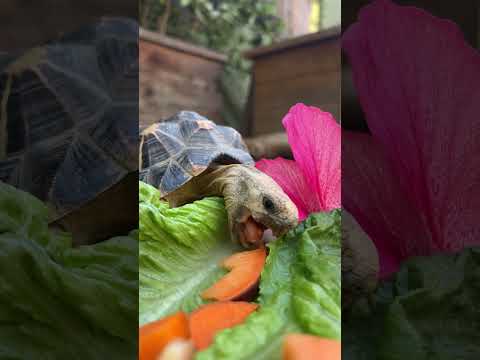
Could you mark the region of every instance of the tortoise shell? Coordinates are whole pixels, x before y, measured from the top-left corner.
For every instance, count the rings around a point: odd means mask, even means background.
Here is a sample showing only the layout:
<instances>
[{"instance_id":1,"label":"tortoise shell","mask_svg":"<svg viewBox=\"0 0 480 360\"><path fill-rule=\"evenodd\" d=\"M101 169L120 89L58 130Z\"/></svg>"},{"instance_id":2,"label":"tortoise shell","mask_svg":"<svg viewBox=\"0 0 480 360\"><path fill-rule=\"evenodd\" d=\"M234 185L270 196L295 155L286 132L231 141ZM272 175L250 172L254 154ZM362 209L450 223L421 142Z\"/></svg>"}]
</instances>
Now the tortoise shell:
<instances>
[{"instance_id":1,"label":"tortoise shell","mask_svg":"<svg viewBox=\"0 0 480 360\"><path fill-rule=\"evenodd\" d=\"M166 120L156 123L143 130L140 135L140 180L159 188L162 197L177 189L186 183L193 177L198 175L214 164L243 164L254 165L254 161L248 152L240 134L233 128L218 125L195 112L183 111Z\"/></svg>"},{"instance_id":2,"label":"tortoise shell","mask_svg":"<svg viewBox=\"0 0 480 360\"><path fill-rule=\"evenodd\" d=\"M0 123L0 180L29 192L46 202L54 211L55 219L81 206L120 181L130 172L137 170L138 120L138 26L133 20L106 18L97 23L86 27L75 33L63 37L56 41L31 50L12 60L8 58L0 63L5 65L0 71L0 92L2 108Z\"/></svg>"}]
</instances>

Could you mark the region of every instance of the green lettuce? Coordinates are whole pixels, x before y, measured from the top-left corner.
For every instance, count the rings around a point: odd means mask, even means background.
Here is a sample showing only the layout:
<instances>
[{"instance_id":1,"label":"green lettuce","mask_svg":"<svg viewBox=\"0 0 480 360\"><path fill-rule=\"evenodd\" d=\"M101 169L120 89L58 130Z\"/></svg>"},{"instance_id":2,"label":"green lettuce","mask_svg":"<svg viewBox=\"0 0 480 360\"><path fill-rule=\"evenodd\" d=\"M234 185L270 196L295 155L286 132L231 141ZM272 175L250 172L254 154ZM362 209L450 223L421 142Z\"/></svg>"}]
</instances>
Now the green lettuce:
<instances>
[{"instance_id":1,"label":"green lettuce","mask_svg":"<svg viewBox=\"0 0 480 360\"><path fill-rule=\"evenodd\" d=\"M243 324L223 331L215 337L214 343L207 349L196 355L196 360L206 360L279 359L284 335L293 332L301 332L336 339L341 338L341 313L340 306L341 280L340 211L334 211L330 213L321 213L312 215L295 229L283 237L270 244L270 250L260 283L259 310L249 316Z\"/></svg>"},{"instance_id":2,"label":"green lettuce","mask_svg":"<svg viewBox=\"0 0 480 360\"><path fill-rule=\"evenodd\" d=\"M217 265L225 258L239 250L230 239L225 206L222 198L206 198L184 206L170 209L167 204L159 199L159 191L140 181L139 186L140 199L139 210L140 225L139 230L139 275L140 281L139 300L140 306L139 319L140 325L163 317L179 310L190 312L205 302L200 297L201 291L209 287L227 272Z\"/></svg>"},{"instance_id":3,"label":"green lettuce","mask_svg":"<svg viewBox=\"0 0 480 360\"><path fill-rule=\"evenodd\" d=\"M390 280L382 282L368 304L357 302L344 322L344 346L341 357L354 360L379 359L395 360L408 358L421 360L432 359L477 359L480 352L480 337L479 332L480 318L478 310L478 304L480 300L480 278L478 269L480 268L480 248L468 248L457 254L443 254L427 257L415 257L405 262L398 273Z\"/></svg>"},{"instance_id":4,"label":"green lettuce","mask_svg":"<svg viewBox=\"0 0 480 360\"><path fill-rule=\"evenodd\" d=\"M107 358L128 359L137 355L136 339L132 337L131 329L137 326L138 263L137 258L138 241L133 233L128 236L116 237L98 244L72 248L70 234L50 231L48 227L48 211L45 205L34 197L0 182L0 339L0 359L103 359Z\"/></svg>"},{"instance_id":5,"label":"green lettuce","mask_svg":"<svg viewBox=\"0 0 480 360\"><path fill-rule=\"evenodd\" d=\"M223 331L217 335L213 344L207 349L197 354L195 359L279 359L283 335L293 332L301 332L340 340L340 324L341 320L340 305L340 210L329 213L314 214L288 234L269 245L269 254L261 277L258 301L260 305L259 310L249 316L243 324ZM140 324L156 320L179 310L190 312L204 303L199 294L218 280L226 272L218 266L220 261L241 249L233 245L229 238L226 209L222 198L207 198L171 210L166 203L159 200L159 191L148 185L140 182L140 227L139 231L140 249Z\"/></svg>"}]
</instances>

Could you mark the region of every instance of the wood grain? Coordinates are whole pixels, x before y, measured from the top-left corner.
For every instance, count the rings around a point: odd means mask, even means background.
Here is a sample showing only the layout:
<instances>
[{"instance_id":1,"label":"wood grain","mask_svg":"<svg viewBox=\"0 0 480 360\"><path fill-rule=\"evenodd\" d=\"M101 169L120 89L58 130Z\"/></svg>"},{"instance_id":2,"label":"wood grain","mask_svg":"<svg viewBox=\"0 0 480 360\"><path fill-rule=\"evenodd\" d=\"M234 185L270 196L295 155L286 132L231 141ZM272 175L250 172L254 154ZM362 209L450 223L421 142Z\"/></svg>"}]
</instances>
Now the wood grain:
<instances>
[{"instance_id":1,"label":"wood grain","mask_svg":"<svg viewBox=\"0 0 480 360\"><path fill-rule=\"evenodd\" d=\"M217 122L222 123L221 115L223 100L217 85L224 64L223 61L213 60L196 53L191 53L171 46L167 46L147 40L140 39L139 49L140 73L139 85L140 97L140 126L147 126L154 122L164 119L181 110L188 110L195 111Z\"/></svg>"},{"instance_id":2,"label":"wood grain","mask_svg":"<svg viewBox=\"0 0 480 360\"><path fill-rule=\"evenodd\" d=\"M264 51L257 52L254 58L254 77L251 104L252 112L249 121L249 136L253 136L275 132L284 131L281 121L292 105L300 102L318 107L325 111L331 112L336 119L340 121L341 73L341 51L339 33L335 39L331 33L328 37L312 36L304 37L299 41L289 40L288 47L280 44L266 52Z\"/></svg>"}]
</instances>

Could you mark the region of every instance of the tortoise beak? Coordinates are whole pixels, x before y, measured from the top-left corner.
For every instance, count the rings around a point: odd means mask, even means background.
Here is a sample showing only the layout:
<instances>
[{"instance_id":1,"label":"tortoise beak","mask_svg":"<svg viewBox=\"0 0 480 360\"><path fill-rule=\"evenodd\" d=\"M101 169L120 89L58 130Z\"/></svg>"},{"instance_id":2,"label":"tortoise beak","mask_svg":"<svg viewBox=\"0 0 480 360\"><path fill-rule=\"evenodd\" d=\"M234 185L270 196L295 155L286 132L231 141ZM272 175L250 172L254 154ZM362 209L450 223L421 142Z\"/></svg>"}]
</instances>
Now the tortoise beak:
<instances>
[{"instance_id":1,"label":"tortoise beak","mask_svg":"<svg viewBox=\"0 0 480 360\"><path fill-rule=\"evenodd\" d=\"M245 221L239 224L239 236L241 244L245 247L249 248L258 246L262 244L263 235L266 228L262 223L258 222L250 215Z\"/></svg>"},{"instance_id":2,"label":"tortoise beak","mask_svg":"<svg viewBox=\"0 0 480 360\"><path fill-rule=\"evenodd\" d=\"M283 223L280 226L272 228L273 233L276 237L280 237L284 235L292 229L296 227L298 224L298 220L295 219L294 221L288 221Z\"/></svg>"},{"instance_id":3,"label":"tortoise beak","mask_svg":"<svg viewBox=\"0 0 480 360\"><path fill-rule=\"evenodd\" d=\"M280 237L286 234L290 229L291 228L280 228L276 230L273 230L273 235L278 238L279 237Z\"/></svg>"}]
</instances>

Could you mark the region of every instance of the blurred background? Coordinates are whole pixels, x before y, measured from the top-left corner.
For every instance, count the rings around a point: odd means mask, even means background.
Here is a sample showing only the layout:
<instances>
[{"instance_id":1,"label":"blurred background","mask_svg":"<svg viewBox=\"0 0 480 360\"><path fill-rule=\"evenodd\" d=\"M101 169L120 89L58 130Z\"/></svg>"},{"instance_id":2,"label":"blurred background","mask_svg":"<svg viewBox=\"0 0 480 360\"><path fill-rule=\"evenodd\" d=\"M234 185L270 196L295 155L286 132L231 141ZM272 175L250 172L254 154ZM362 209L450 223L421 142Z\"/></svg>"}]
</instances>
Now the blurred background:
<instances>
[{"instance_id":1,"label":"blurred background","mask_svg":"<svg viewBox=\"0 0 480 360\"><path fill-rule=\"evenodd\" d=\"M216 122L234 127L247 137L282 133L281 120L291 106L298 102L314 105L333 113L336 119L340 120L340 27L341 5L338 0L140 0L140 124L142 128L156 121L163 120L181 110L190 110L198 112Z\"/></svg>"},{"instance_id":2,"label":"blurred background","mask_svg":"<svg viewBox=\"0 0 480 360\"><path fill-rule=\"evenodd\" d=\"M102 17L128 17L134 19L138 19L138 6L136 2L129 0L84 0L80 1L72 0L0 0L0 28L2 36L0 36L0 52L22 51L57 39L63 35L77 30L83 26L97 21Z\"/></svg>"},{"instance_id":3,"label":"blurred background","mask_svg":"<svg viewBox=\"0 0 480 360\"><path fill-rule=\"evenodd\" d=\"M435 16L452 21L458 25L464 35L467 42L472 47L480 49L480 1L476 0L463 0L460 2L456 2L432 0L395 0L395 3L402 5L411 5L425 10ZM365 120L364 115L359 103L352 78L351 68L347 58L342 53L342 93L341 97L343 118L342 125L344 129L366 132L369 131ZM342 32L349 28L356 20L359 12L362 7L369 4L372 0L358 0L340 1L341 5L341 22Z\"/></svg>"}]
</instances>

